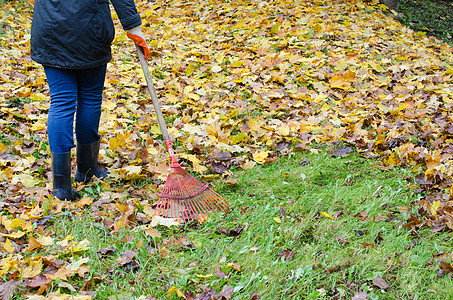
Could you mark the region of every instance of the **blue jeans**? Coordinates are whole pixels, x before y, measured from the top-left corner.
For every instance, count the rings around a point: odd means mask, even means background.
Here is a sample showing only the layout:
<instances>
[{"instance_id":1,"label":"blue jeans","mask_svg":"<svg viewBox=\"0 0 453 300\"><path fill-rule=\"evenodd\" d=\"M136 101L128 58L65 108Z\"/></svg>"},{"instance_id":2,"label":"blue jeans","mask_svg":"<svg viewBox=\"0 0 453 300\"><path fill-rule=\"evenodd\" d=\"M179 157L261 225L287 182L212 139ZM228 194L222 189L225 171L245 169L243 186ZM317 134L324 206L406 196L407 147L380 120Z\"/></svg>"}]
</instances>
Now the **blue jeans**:
<instances>
[{"instance_id":1,"label":"blue jeans","mask_svg":"<svg viewBox=\"0 0 453 300\"><path fill-rule=\"evenodd\" d=\"M74 114L76 119L75 126L76 138L78 143L87 144L96 142L100 137L98 133L99 122L101 113L102 96L107 64L101 66L89 69L64 69L45 66L44 68L50 90L51 102L48 116L47 129L50 149L52 153L69 153L74 146Z\"/></svg>"}]
</instances>

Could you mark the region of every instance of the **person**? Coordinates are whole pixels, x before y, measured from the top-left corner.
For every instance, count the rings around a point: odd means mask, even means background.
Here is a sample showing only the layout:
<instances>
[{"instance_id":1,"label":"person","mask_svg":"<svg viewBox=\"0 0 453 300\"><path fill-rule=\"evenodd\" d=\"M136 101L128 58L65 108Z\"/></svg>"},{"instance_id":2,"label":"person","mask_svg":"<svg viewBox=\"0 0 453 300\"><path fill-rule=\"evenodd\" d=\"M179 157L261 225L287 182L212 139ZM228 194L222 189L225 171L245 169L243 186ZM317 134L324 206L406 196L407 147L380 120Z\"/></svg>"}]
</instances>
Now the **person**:
<instances>
[{"instance_id":1,"label":"person","mask_svg":"<svg viewBox=\"0 0 453 300\"><path fill-rule=\"evenodd\" d=\"M98 166L98 159L101 137L98 133L105 76L108 62L112 59L111 44L114 38L115 31L108 0L35 0L31 30L31 59L43 65L49 88L50 98L50 106L48 114L47 127L48 140L51 153L51 162L53 182L53 195L62 200L74 200L80 196L72 186L71 171L71 150L74 146L74 116L75 118L75 132L77 144L76 153L77 170L74 181L88 183L95 176L102 179L108 174L107 170ZM143 49L146 58L149 58L149 50L141 29L141 18L133 0L111 0L123 28L127 32L127 36Z\"/></svg>"}]
</instances>

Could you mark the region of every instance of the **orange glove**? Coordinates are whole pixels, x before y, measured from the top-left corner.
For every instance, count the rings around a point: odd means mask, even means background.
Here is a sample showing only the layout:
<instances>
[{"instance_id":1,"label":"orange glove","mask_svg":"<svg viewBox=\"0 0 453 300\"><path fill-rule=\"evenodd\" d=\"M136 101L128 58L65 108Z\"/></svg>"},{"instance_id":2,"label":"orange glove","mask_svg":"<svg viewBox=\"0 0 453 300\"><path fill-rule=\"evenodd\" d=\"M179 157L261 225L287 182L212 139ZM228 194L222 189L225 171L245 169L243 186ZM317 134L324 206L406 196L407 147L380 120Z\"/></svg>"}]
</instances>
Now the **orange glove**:
<instances>
[{"instance_id":1,"label":"orange glove","mask_svg":"<svg viewBox=\"0 0 453 300\"><path fill-rule=\"evenodd\" d=\"M150 56L150 51L147 45L143 34L141 30L140 25L129 30L127 30L127 37L134 41L135 44L141 47L147 60Z\"/></svg>"}]
</instances>

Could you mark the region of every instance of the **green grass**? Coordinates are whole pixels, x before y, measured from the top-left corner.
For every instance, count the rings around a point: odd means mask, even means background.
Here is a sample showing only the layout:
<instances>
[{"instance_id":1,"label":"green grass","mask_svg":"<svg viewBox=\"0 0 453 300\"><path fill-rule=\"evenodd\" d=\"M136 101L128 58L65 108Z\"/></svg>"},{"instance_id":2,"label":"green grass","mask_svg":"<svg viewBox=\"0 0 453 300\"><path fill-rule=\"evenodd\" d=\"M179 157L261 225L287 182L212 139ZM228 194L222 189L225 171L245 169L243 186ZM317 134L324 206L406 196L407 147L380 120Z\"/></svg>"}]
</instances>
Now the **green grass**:
<instances>
[{"instance_id":1,"label":"green grass","mask_svg":"<svg viewBox=\"0 0 453 300\"><path fill-rule=\"evenodd\" d=\"M434 254L444 251L451 253L451 235L447 233L434 234L427 228L423 228L416 234L402 227L410 213L416 213L416 206L412 205L418 196L406 187L413 183L411 171L406 169L381 170L377 162L363 159L354 154L344 158L334 158L322 151L318 154L302 153L292 154L271 165L258 166L248 171L237 170L233 173L239 179L236 186L220 185L215 189L229 200L232 209L229 215L212 217L202 225L191 224L178 228L157 227L163 237L152 239L137 228L124 229L118 233L113 233L104 226L111 216L95 216L88 210L80 216L67 215L52 219L56 241L72 235L77 242L87 238L91 243L91 249L80 255L92 258L90 276L99 278L100 282L93 287L97 299L105 299L113 295L127 295L126 299L150 294L159 299L177 299L176 294L166 297L168 290L174 285L184 293L200 294L205 286L219 293L226 284L234 288L233 299L250 299L251 293L256 292L264 299L330 299L336 295L349 300L357 291L366 291L370 299L448 299L453 293L453 283L450 276L437 277L439 262L431 263ZM138 265L137 270L128 270L118 266L115 260L128 249L134 251ZM246 226L238 237L220 234L218 228L235 229ZM391 287L384 291L374 286L372 282L377 276L382 277ZM112 245L117 249L111 256L101 257L96 251ZM288 260L277 254L281 251L294 252L293 260ZM79 289L84 283L73 278L69 282ZM216 277L216 268L221 268L226 277ZM239 264L240 272L228 266L229 262ZM188 240L181 244L174 241L184 237ZM375 244L367 249L359 243ZM49 292L58 289L55 283Z\"/></svg>"},{"instance_id":2,"label":"green grass","mask_svg":"<svg viewBox=\"0 0 453 300\"><path fill-rule=\"evenodd\" d=\"M442 39L448 43L453 44L453 14L451 13L453 10L453 2L446 0L401 0L400 11L403 18L403 23L408 26L419 31L424 31L431 35L435 36L440 39Z\"/></svg>"}]
</instances>

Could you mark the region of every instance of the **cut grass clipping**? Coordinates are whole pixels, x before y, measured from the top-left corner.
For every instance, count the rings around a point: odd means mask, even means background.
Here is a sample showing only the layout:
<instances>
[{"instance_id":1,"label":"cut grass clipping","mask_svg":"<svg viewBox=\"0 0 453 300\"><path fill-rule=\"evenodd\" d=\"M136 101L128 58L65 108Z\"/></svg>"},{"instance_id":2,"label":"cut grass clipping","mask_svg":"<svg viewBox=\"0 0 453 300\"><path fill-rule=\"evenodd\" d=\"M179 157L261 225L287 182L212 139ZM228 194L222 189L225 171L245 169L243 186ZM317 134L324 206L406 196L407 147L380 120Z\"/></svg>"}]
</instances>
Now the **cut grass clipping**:
<instances>
[{"instance_id":1,"label":"cut grass clipping","mask_svg":"<svg viewBox=\"0 0 453 300\"><path fill-rule=\"evenodd\" d=\"M291 154L270 165L259 166L249 171L237 171L238 184L217 186L217 190L231 203L232 212L224 217L214 216L201 225L193 223L180 227L155 227L152 233L136 229L122 230L115 235L106 229L102 219L93 217L89 209L78 218L61 216L54 220L56 236L62 239L70 235L76 240L89 239L91 248L82 255L90 258L92 284L90 288L98 299L131 299L135 297L152 295L158 299L175 299L207 293L220 293L226 287L231 287L228 293L233 299L345 299L366 292L369 299L446 299L453 294L453 283L450 276L438 277L439 263L435 254L451 252L451 235L446 233L433 234L426 226L415 235L409 228L403 228L410 214L416 214L417 195L408 187L413 186L413 174L407 169L382 170L376 161L363 159L354 154L342 158L332 157L328 152ZM77 275L68 281L77 290L87 283L76 281ZM48 292L56 291L59 287L56 281Z\"/></svg>"}]
</instances>

